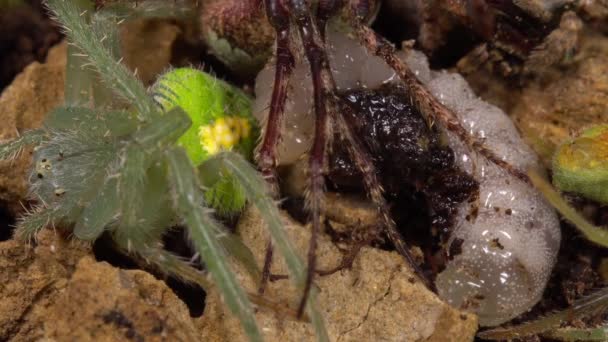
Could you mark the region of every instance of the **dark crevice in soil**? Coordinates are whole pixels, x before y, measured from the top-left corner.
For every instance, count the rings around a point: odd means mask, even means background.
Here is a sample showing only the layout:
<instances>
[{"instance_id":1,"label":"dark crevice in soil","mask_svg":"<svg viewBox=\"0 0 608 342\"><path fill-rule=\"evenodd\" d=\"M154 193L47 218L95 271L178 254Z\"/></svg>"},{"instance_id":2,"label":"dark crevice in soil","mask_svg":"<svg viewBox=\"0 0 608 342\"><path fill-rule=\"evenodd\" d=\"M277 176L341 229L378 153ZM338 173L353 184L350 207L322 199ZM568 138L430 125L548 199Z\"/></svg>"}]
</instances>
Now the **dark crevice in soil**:
<instances>
[{"instance_id":1,"label":"dark crevice in soil","mask_svg":"<svg viewBox=\"0 0 608 342\"><path fill-rule=\"evenodd\" d=\"M129 270L134 269L139 269L138 265L133 259L117 250L116 249L109 234L103 234L100 238L95 241L93 245L93 252L95 257L97 261L104 261L116 267Z\"/></svg>"},{"instance_id":2,"label":"dark crevice in soil","mask_svg":"<svg viewBox=\"0 0 608 342\"><path fill-rule=\"evenodd\" d=\"M372 25L372 28L382 36L388 39L398 47L402 41L407 40L416 39L419 33L417 21L415 17L404 18L399 14L401 14L389 5L382 5L378 14L377 18Z\"/></svg>"},{"instance_id":3,"label":"dark crevice in soil","mask_svg":"<svg viewBox=\"0 0 608 342\"><path fill-rule=\"evenodd\" d=\"M288 197L281 202L281 209L286 210L290 217L298 222L303 225L307 224L309 221L309 214L305 208L305 202L304 198L298 197Z\"/></svg>"},{"instance_id":4,"label":"dark crevice in soil","mask_svg":"<svg viewBox=\"0 0 608 342\"><path fill-rule=\"evenodd\" d=\"M0 203L0 241L4 241L9 240L12 236L14 229L15 217L11 215L9 211Z\"/></svg>"},{"instance_id":5,"label":"dark crevice in soil","mask_svg":"<svg viewBox=\"0 0 608 342\"><path fill-rule=\"evenodd\" d=\"M419 19L412 15L408 17L404 17L402 12L396 10L390 6L382 5L377 18L371 27L377 32L391 41L396 47L400 47L403 41L414 40L416 44L415 48L421 48L417 40L419 36ZM448 68L454 66L459 60L480 43L479 38L472 34L469 28L462 26L458 26L449 31L445 38L445 43L429 56L430 65L434 69Z\"/></svg>"},{"instance_id":6,"label":"dark crevice in soil","mask_svg":"<svg viewBox=\"0 0 608 342\"><path fill-rule=\"evenodd\" d=\"M202 316L205 308L205 304L206 294L203 289L198 286L185 283L173 277L171 277L165 280L167 284L175 293L187 306L191 317L197 318Z\"/></svg>"}]
</instances>

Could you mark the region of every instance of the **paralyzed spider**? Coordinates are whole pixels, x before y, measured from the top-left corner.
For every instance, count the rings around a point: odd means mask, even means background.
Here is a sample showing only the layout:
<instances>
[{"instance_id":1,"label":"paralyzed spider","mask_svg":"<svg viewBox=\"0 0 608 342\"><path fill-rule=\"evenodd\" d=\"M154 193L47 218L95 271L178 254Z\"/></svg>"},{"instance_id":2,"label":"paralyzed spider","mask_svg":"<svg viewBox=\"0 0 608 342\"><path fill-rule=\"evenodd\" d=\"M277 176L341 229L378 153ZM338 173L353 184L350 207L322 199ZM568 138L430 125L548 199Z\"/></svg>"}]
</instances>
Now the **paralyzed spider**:
<instances>
[{"instance_id":1,"label":"paralyzed spider","mask_svg":"<svg viewBox=\"0 0 608 342\"><path fill-rule=\"evenodd\" d=\"M269 46L268 36L275 35L275 53L272 92L268 100L262 139L257 151L256 159L263 175L272 184L276 184L276 168L286 151L277 148L285 133L284 128L298 123L284 122L285 111L293 112L297 101L309 101L314 109L313 136L308 154L308 184L306 195L312 222L312 234L308 256L308 274L307 289L310 288L315 270L315 240L320 228L324 197L325 177L328 167L327 158L334 135L342 139L344 148L355 166L367 192L377 208L386 234L397 250L425 281L425 277L413 259L407 246L389 214L389 206L384 196L372 145L361 139L357 119L359 113L354 104L340 98L340 92L356 87L368 87L361 82L356 85L341 85L337 78L337 67L328 55L329 41L336 28L342 29L346 35L356 37L365 54L377 56L405 86L399 90L422 116L427 127L439 126L468 149L480 155L495 168L509 174L519 182L526 184L527 176L518 169L529 165L523 162L514 167L502 156L497 155L479 140L479 133L463 127L463 119L437 99L438 93L433 94L399 56L389 42L366 25L373 16L378 5L372 1L361 0L353 1L335 0L307 2L302 0L226 1L213 1L203 5L202 25L207 41L218 57L229 64L236 54L241 64L248 61L255 67L257 61L251 58ZM547 266L550 270L556 252L554 243L559 241L559 230L556 231L555 218L549 214L550 250ZM302 82L310 82L313 89L296 96L293 90L308 86ZM354 70L341 70L341 78L349 78L349 73L356 74ZM355 58L346 53L352 68L357 69ZM300 98L290 100L290 110L286 105L289 93ZM247 44L247 37L256 37L253 44ZM488 324L495 324L503 318L488 320ZM541 291L534 290L536 301L542 291L542 284ZM546 273L538 283L546 283ZM473 261L477 256L469 254L468 258ZM257 29L261 35L254 35ZM302 71L302 66L309 71Z\"/></svg>"}]
</instances>

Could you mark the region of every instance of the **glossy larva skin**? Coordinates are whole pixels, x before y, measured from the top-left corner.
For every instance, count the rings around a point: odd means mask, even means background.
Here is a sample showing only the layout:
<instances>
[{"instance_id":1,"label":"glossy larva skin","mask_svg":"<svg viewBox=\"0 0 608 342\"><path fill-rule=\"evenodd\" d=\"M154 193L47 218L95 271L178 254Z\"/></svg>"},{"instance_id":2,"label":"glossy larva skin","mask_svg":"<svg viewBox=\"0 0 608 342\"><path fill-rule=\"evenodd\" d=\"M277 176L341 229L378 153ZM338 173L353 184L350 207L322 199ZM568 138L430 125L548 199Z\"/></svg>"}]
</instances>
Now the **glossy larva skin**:
<instances>
[{"instance_id":1,"label":"glossy larva skin","mask_svg":"<svg viewBox=\"0 0 608 342\"><path fill-rule=\"evenodd\" d=\"M455 137L448 133L450 144L461 166L480 183L480 190L477 217L472 217L469 206L461 208L455 228L448 243L448 251L454 251L446 269L437 276L436 284L440 295L452 305L477 312L480 324L486 326L502 324L528 310L540 300L556 259L561 237L558 219L553 209L532 186L511 175L498 167L474 155ZM427 83L430 90L447 106L453 109L473 135L484 137L486 145L511 164L523 170L538 166L537 158L519 136L516 129L508 117L498 108L484 102L476 97L464 79L459 74L434 73L434 77Z\"/></svg>"},{"instance_id":2,"label":"glossy larva skin","mask_svg":"<svg viewBox=\"0 0 608 342\"><path fill-rule=\"evenodd\" d=\"M453 232L448 241L447 249L450 259L445 270L438 274L436 282L439 295L452 305L478 313L481 325L489 326L501 324L525 312L539 301L556 260L561 238L558 219L554 211L531 185L525 183L474 153L450 132L445 130L449 146L453 149L459 166L474 177L480 184L479 200L475 203L464 203L457 216ZM478 99L460 75L430 71L425 55L416 51L401 54L414 73L445 105L452 109L472 135L482 138L487 146L514 166L522 170L537 166L537 158L529 147L525 145L508 116L498 108ZM384 83L397 81L397 76L381 60L368 54L354 41L336 30L328 30L330 62L339 90L364 87L372 89ZM279 147L279 163L290 164L303 155L309 147L312 130L312 92L307 63L298 59L291 83L287 101L282 143ZM254 114L262 120L269 103L273 68L270 64L257 76Z\"/></svg>"}]
</instances>

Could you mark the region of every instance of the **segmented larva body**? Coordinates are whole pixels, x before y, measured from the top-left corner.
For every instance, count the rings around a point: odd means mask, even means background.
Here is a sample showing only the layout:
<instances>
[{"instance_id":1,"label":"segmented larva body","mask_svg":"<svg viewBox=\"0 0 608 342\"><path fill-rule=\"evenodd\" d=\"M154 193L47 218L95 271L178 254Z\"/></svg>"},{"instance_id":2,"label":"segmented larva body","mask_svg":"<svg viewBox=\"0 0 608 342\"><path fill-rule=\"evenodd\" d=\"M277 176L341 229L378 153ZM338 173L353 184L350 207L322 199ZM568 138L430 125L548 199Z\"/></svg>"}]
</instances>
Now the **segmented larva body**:
<instances>
[{"instance_id":1,"label":"segmented larva body","mask_svg":"<svg viewBox=\"0 0 608 342\"><path fill-rule=\"evenodd\" d=\"M528 310L540 300L556 259L561 237L558 219L555 212L536 189L492 163L473 153L452 134L448 133L450 146L454 151L461 168L473 175L480 185L477 217L470 217L469 203L464 203L460 210L448 245L453 254L445 270L438 275L436 283L440 295L452 305L472 310L478 313L481 325L497 325L509 320ZM512 165L522 170L537 166L537 158L521 138L508 116L498 108L477 98L462 77L457 74L433 73L433 77L427 84L433 94L454 111L471 134L484 139L484 144Z\"/></svg>"},{"instance_id":2,"label":"segmented larva body","mask_svg":"<svg viewBox=\"0 0 608 342\"><path fill-rule=\"evenodd\" d=\"M444 129L459 166L479 181L479 197L476 203L463 203L456 216L453 231L448 241L449 260L444 271L438 274L436 281L439 295L451 305L475 312L479 315L481 325L496 325L507 321L530 309L541 297L555 262L560 243L559 222L554 211L534 188L473 152L452 133ZM522 140L508 116L498 108L477 98L463 78L457 74L430 71L426 57L422 53L411 51L403 56L416 75L442 103L453 110L470 134L483 140L486 146L515 167L525 170L538 164L537 157ZM370 55L346 34L328 29L328 41L331 67L339 89L367 88L373 89L382 84L399 80L380 58ZM312 93L309 68L305 60L297 55L297 62L289 88L282 142L279 148L280 164L290 164L303 155L310 146L313 129ZM261 120L267 115L272 88L273 66L271 62L257 77L254 114Z\"/></svg>"}]
</instances>

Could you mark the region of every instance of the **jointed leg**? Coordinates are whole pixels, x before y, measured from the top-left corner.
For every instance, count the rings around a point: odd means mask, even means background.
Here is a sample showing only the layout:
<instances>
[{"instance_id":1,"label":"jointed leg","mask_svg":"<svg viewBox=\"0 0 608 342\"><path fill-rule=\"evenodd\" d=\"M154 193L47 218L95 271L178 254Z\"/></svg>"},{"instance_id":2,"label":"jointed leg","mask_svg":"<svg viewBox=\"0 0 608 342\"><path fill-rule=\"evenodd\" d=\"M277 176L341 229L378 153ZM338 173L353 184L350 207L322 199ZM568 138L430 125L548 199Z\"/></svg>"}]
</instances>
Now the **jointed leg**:
<instances>
[{"instance_id":1,"label":"jointed leg","mask_svg":"<svg viewBox=\"0 0 608 342\"><path fill-rule=\"evenodd\" d=\"M289 80L294 66L294 58L290 50L290 25L288 11L279 0L265 0L265 6L268 18L276 33L276 68L273 89L267 122L263 125L264 129L262 142L256 156L256 160L264 177L276 191L277 181L276 175L277 157L277 153L276 148L279 142L281 126L283 118Z\"/></svg>"},{"instance_id":2,"label":"jointed leg","mask_svg":"<svg viewBox=\"0 0 608 342\"><path fill-rule=\"evenodd\" d=\"M316 240L321 224L320 214L324 196L324 171L326 164L326 152L333 123L337 124L340 132L347 141L350 155L363 175L366 188L381 214L387 234L397 249L408 261L422 280L426 279L414 261L405 242L396 228L389 214L389 208L383 196L383 190L377 177L372 158L365 146L356 139L353 121L356 117L351 107L341 102L336 95L336 86L330 70L324 42L325 23L344 4L344 0L319 0L316 22L311 13L306 0L265 0L266 10L271 23L277 32L277 69L269 116L263 141L257 157L265 177L270 180L275 181L276 145L280 138L280 131L286 96L288 79L293 67L293 57L289 49L289 28L291 20L297 26L306 56L310 65L313 84L315 116L315 136L309 156L310 180L307 199L312 219L311 240L308 255L308 273L304 294L298 310L298 315L302 315L315 272L316 256ZM438 101L418 80L412 72L395 54L394 49L389 42L364 25L362 20L369 0L352 1L349 6L353 26L361 42L371 53L384 59L388 65L395 70L407 87L413 103L427 119L430 125L438 121L485 158L525 181L527 176L501 159L465 130L454 113Z\"/></svg>"},{"instance_id":3,"label":"jointed leg","mask_svg":"<svg viewBox=\"0 0 608 342\"><path fill-rule=\"evenodd\" d=\"M325 166L327 142L331 132L329 124L338 123L341 132L349 143L349 151L353 159L364 176L366 188L381 214L387 234L397 249L409 262L421 279L426 280L422 272L414 261L404 240L396 228L394 223L390 217L388 205L383 196L383 190L378 180L371 156L364 146L356 140L353 127L347 123L356 118L346 118L344 113L350 109L345 106L339 106L340 101L336 95L337 90L335 82L331 73L322 35L324 29L317 28L305 1L301 0L290 0L290 10L299 31L305 53L310 65L313 82L316 119L316 128L314 141L310 156L310 171L309 202L313 223L309 253L308 279L299 312L303 311L304 305L315 271L315 256L316 240L320 225L320 205L322 205L324 180L323 171ZM326 21L341 5L341 0L328 0L320 2L318 9L318 23L325 25ZM358 5L366 2L361 0Z\"/></svg>"},{"instance_id":4,"label":"jointed leg","mask_svg":"<svg viewBox=\"0 0 608 342\"><path fill-rule=\"evenodd\" d=\"M436 122L440 122L450 131L456 134L459 138L470 146L475 151L491 162L497 165L525 182L529 182L527 175L503 160L492 151L485 147L482 142L469 134L464 128L454 113L436 99L416 77L406 64L396 56L394 47L384 38L362 23L361 16L356 13L356 9L351 8L351 22L361 43L367 48L369 52L384 59L387 64L397 73L408 89L412 102L426 118L430 125Z\"/></svg>"},{"instance_id":5,"label":"jointed leg","mask_svg":"<svg viewBox=\"0 0 608 342\"><path fill-rule=\"evenodd\" d=\"M308 295L311 287L316 267L316 250L317 236L321 226L321 206L323 205L325 180L324 173L327 146L330 135L330 127L326 97L328 93L327 85L331 74L328 67L328 61L321 35L312 17L306 1L300 0L290 0L290 10L299 31L306 57L310 64L313 86L315 117L315 132L313 144L309 156L309 171L308 202L310 213L312 217L312 228L308 254L308 273L303 296L298 311L299 315L303 313ZM322 2L319 6L323 6Z\"/></svg>"},{"instance_id":6,"label":"jointed leg","mask_svg":"<svg viewBox=\"0 0 608 342\"><path fill-rule=\"evenodd\" d=\"M356 115L347 103L339 102L337 98L335 103L340 113L337 122L339 126L339 131L348 142L347 146L351 157L359 170L362 174L366 190L374 203L378 208L386 234L397 250L407 261L421 280L424 282L427 287L433 288L433 286L429 281L410 253L409 248L396 226L390 215L389 205L383 195L383 189L378 179L371 155L366 148L356 137L355 128L353 124L357 119Z\"/></svg>"},{"instance_id":7,"label":"jointed leg","mask_svg":"<svg viewBox=\"0 0 608 342\"><path fill-rule=\"evenodd\" d=\"M287 10L280 1L274 0L265 0L264 4L267 16L276 33L276 65L274 82L268 118L264 125L263 139L259 149L256 154L256 160L261 170L262 176L267 180L271 187L274 194L278 194L278 184L276 172L277 160L277 153L276 148L280 140L280 132L283 118L289 80L291 74L294 66L294 59L290 49L290 25ZM262 277L258 292L262 294L269 279L271 263L272 263L272 242L268 242Z\"/></svg>"},{"instance_id":8,"label":"jointed leg","mask_svg":"<svg viewBox=\"0 0 608 342\"><path fill-rule=\"evenodd\" d=\"M272 240L269 240L267 244L262 273L262 277L258 289L258 294L263 295L267 284L270 279L273 254L273 249Z\"/></svg>"}]
</instances>

